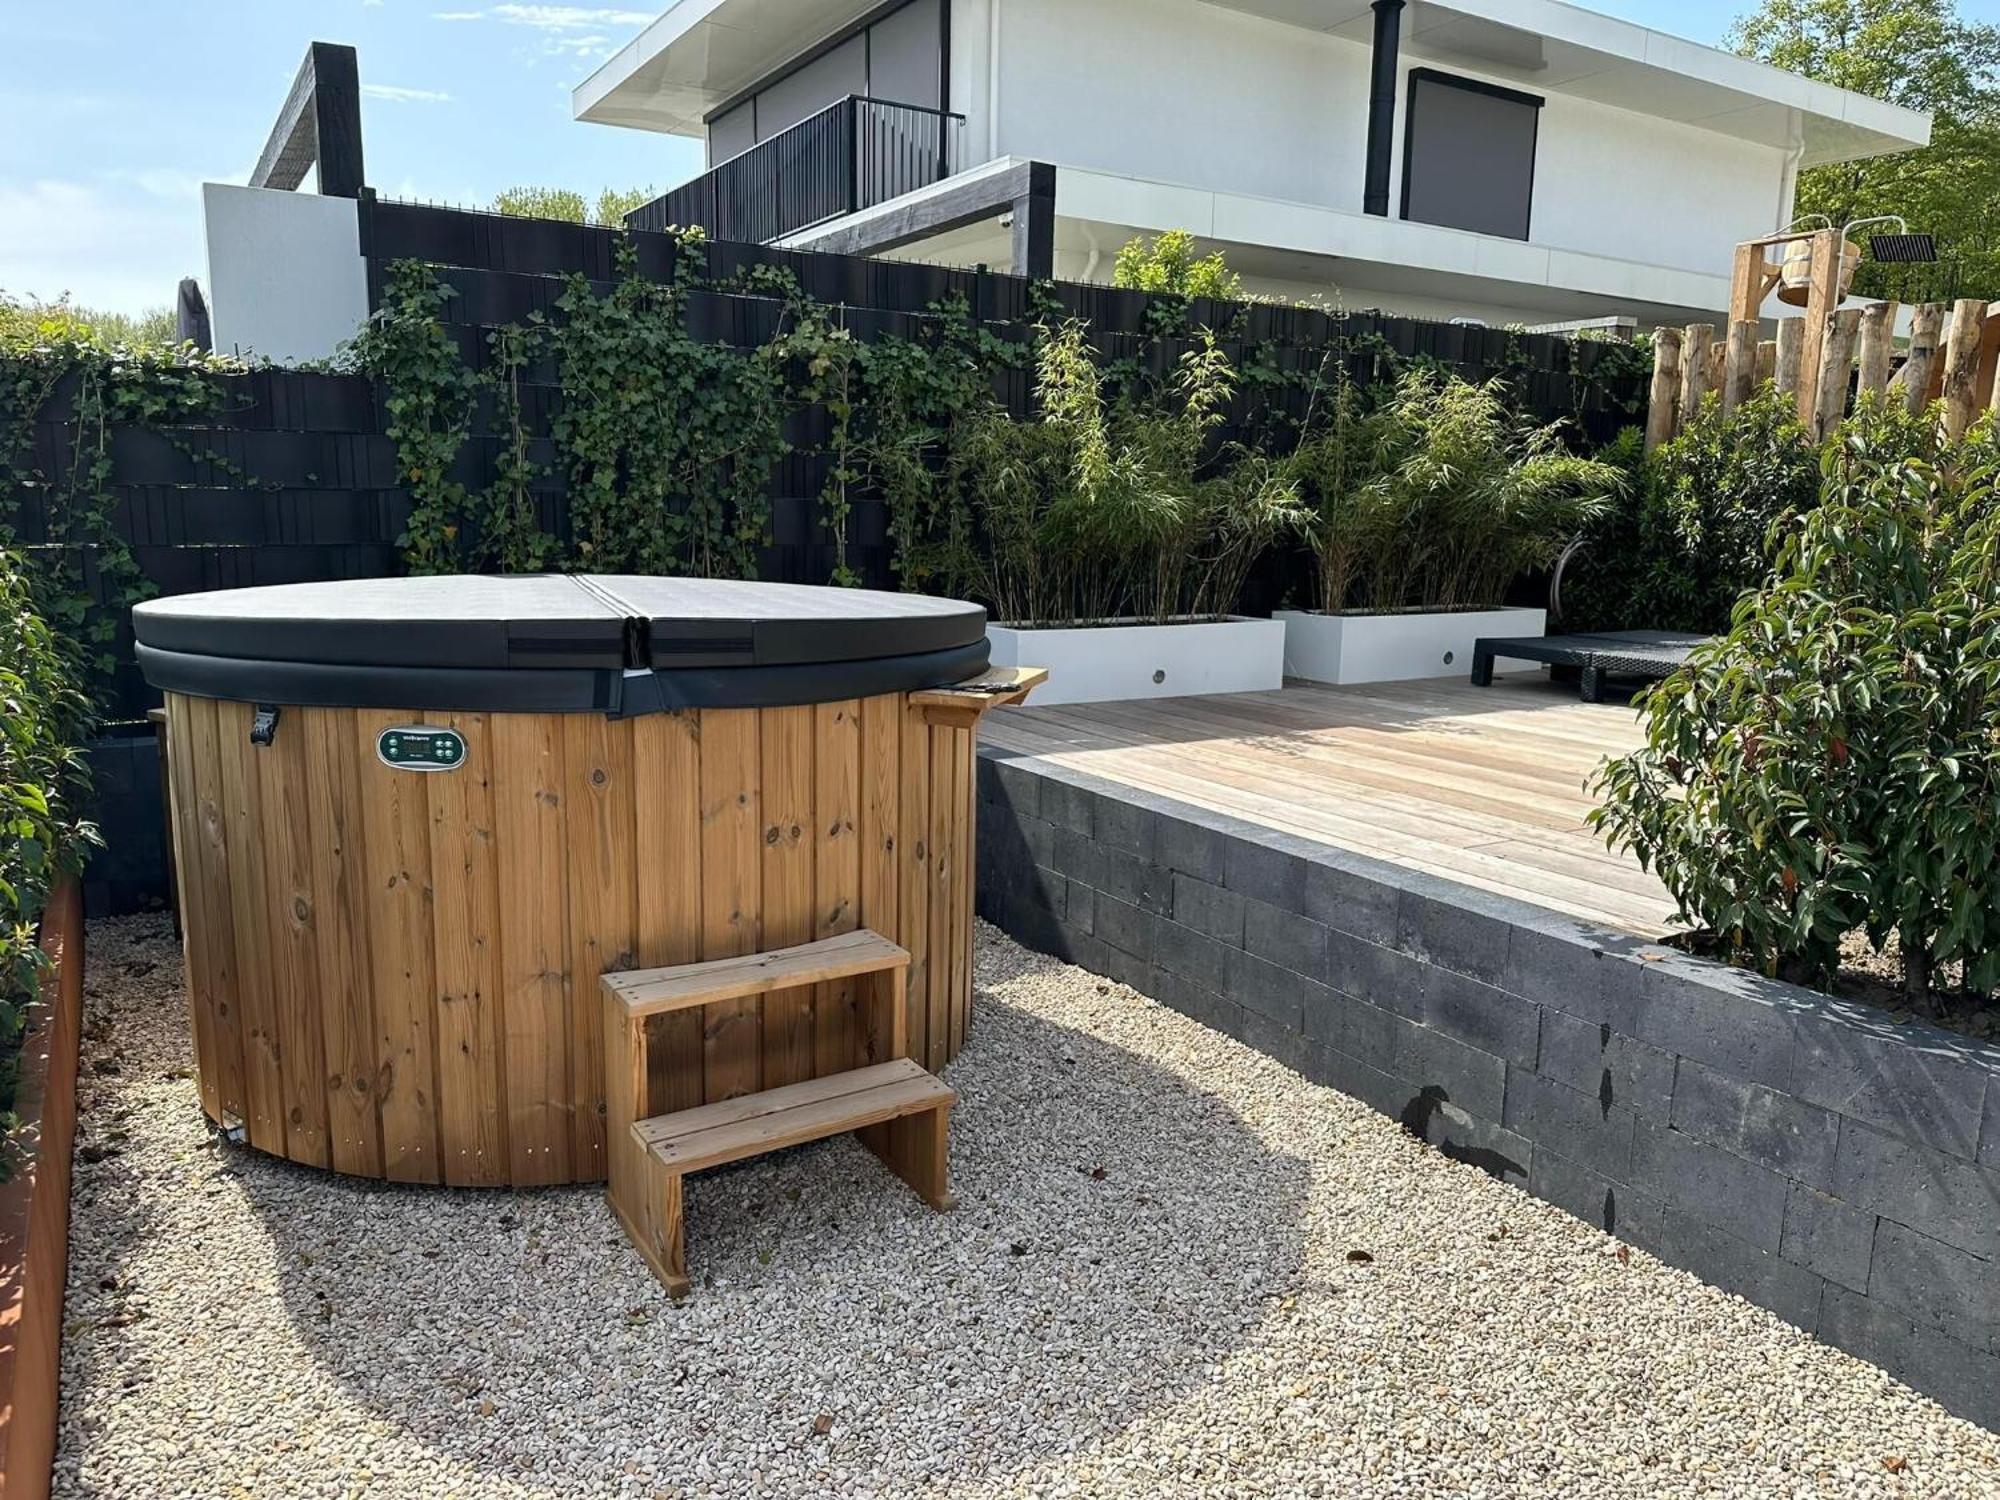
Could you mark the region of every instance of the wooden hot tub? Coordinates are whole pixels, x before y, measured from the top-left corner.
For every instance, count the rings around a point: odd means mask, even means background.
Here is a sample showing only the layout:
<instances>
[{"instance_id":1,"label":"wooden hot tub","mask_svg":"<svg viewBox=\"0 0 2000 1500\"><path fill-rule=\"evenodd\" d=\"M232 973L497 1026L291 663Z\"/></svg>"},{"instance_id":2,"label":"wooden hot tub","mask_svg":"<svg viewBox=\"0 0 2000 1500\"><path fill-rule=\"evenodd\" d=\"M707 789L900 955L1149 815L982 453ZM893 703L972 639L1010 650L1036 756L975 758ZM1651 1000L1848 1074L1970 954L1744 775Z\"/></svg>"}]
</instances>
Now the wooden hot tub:
<instances>
[{"instance_id":1,"label":"wooden hot tub","mask_svg":"<svg viewBox=\"0 0 2000 1500\"><path fill-rule=\"evenodd\" d=\"M211 1119L269 1153L361 1176L461 1185L598 1181L606 1174L600 973L771 949L867 926L911 950L907 1027L914 1058L935 1071L964 1045L969 1004L974 722L935 693L987 667L984 611L957 601L824 588L651 577L411 578L250 589L153 601L134 611L141 667L166 696L173 820L201 1102ZM852 1056L859 1022L848 987L829 985L660 1019L645 1114L678 1109L813 1076L816 1059Z\"/></svg>"}]
</instances>

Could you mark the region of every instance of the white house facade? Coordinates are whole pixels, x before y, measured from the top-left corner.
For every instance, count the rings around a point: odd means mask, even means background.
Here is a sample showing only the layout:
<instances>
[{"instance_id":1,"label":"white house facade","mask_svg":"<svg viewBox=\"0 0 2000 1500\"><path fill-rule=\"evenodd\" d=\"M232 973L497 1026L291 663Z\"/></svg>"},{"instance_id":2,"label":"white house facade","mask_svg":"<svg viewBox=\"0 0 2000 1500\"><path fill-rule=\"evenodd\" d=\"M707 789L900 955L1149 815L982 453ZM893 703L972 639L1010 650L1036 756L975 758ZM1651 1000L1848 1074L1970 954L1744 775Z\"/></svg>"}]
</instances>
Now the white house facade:
<instances>
[{"instance_id":1,"label":"white house facade","mask_svg":"<svg viewBox=\"0 0 2000 1500\"><path fill-rule=\"evenodd\" d=\"M1181 227L1226 255L1253 292L1415 315L1540 325L1621 315L1651 324L1712 317L1726 308L1732 246L1788 223L1799 168L1914 148L1929 140L1928 116L1552 0L798 0L680 0L575 90L579 119L705 138L711 171L636 215L634 223L700 222L720 236L1107 281L1115 251L1134 235Z\"/></svg>"}]
</instances>

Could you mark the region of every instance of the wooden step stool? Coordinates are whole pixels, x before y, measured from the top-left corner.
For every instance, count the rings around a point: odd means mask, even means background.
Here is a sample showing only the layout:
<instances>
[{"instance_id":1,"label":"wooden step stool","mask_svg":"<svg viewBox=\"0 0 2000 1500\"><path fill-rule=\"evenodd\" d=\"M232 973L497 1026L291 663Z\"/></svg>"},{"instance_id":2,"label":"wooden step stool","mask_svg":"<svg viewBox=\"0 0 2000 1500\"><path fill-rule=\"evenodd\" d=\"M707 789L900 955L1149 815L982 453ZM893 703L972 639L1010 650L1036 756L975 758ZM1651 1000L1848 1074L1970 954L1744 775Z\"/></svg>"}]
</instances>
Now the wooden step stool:
<instances>
[{"instance_id":1,"label":"wooden step stool","mask_svg":"<svg viewBox=\"0 0 2000 1500\"><path fill-rule=\"evenodd\" d=\"M792 948L674 967L606 974L602 980L606 1040L608 1200L631 1240L673 1297L688 1294L683 1227L683 1177L692 1172L852 1131L931 1206L942 1211L954 1206L947 1189L947 1129L955 1092L906 1056L905 983L910 957L905 949L863 929ZM882 1007L886 1024L862 1034L887 1037L888 1060L652 1118L641 1118L647 1088L646 1019L651 1016L844 979L861 980L860 1004Z\"/></svg>"}]
</instances>

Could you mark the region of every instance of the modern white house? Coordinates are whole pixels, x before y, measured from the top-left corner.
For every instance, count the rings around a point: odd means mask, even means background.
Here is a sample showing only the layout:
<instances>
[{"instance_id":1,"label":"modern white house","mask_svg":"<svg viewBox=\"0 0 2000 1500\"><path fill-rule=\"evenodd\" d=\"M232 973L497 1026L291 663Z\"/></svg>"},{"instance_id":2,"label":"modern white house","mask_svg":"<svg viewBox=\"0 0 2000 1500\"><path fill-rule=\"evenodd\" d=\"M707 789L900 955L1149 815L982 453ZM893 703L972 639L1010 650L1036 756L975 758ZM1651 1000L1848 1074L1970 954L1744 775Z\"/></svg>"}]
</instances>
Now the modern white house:
<instances>
[{"instance_id":1,"label":"modern white house","mask_svg":"<svg viewBox=\"0 0 2000 1500\"><path fill-rule=\"evenodd\" d=\"M1799 169L1910 149L1929 141L1928 116L1554 0L930 0L679 0L574 91L578 119L705 139L710 170L633 216L642 228L697 222L722 237L1108 282L1115 251L1131 237L1180 227L1222 251L1254 292L1427 317L1542 325L1626 315L1648 325L1711 318L1727 307L1732 246L1788 224Z\"/></svg>"}]
</instances>

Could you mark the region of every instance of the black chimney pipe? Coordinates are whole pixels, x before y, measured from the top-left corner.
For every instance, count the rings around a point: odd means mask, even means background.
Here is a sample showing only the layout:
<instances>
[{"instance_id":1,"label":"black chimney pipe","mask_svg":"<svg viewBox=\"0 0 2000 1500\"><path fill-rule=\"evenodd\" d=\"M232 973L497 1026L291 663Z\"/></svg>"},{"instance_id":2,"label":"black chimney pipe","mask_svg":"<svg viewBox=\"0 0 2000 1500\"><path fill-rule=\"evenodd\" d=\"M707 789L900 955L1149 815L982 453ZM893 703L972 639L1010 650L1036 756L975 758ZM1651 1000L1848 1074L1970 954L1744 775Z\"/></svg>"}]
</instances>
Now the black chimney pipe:
<instances>
[{"instance_id":1,"label":"black chimney pipe","mask_svg":"<svg viewBox=\"0 0 2000 1500\"><path fill-rule=\"evenodd\" d=\"M1400 17L1406 0L1373 0L1374 26L1364 192L1364 213L1380 216L1388 215L1391 174L1391 161L1399 51Z\"/></svg>"}]
</instances>

